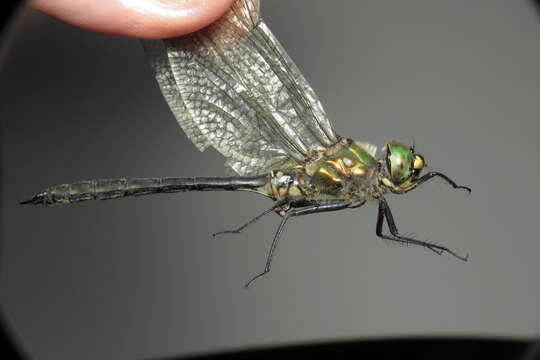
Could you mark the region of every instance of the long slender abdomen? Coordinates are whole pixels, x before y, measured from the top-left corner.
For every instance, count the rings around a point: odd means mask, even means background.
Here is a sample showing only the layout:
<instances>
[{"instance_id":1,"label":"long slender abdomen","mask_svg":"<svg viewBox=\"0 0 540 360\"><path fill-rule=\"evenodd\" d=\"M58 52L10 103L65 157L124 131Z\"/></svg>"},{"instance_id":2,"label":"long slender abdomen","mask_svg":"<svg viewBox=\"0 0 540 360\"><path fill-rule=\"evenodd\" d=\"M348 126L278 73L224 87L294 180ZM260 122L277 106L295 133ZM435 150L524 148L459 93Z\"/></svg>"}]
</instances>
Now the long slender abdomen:
<instances>
[{"instance_id":1,"label":"long slender abdomen","mask_svg":"<svg viewBox=\"0 0 540 360\"><path fill-rule=\"evenodd\" d=\"M55 204L66 204L88 200L104 200L132 196L136 196L160 193L168 193L190 191L256 191L265 186L268 180L268 176L258 176L254 177L203 177L181 178L143 178L99 179L59 185L48 188L29 199L20 202L20 204L50 205Z\"/></svg>"}]
</instances>

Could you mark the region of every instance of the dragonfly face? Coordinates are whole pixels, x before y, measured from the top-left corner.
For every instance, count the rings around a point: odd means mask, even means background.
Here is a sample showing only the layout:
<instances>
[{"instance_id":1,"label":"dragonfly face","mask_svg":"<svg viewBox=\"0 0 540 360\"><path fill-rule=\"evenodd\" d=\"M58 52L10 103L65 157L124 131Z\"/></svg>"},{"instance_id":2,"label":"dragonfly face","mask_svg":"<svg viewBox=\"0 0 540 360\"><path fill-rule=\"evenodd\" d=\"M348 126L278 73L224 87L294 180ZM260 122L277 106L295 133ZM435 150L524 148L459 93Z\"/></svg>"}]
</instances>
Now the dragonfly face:
<instances>
[{"instance_id":1,"label":"dragonfly face","mask_svg":"<svg viewBox=\"0 0 540 360\"><path fill-rule=\"evenodd\" d=\"M395 193L404 193L410 191L416 187L421 174L426 164L423 156L415 152L414 148L395 141L391 141L386 146L386 155L384 160L386 168L386 177L382 176L381 183Z\"/></svg>"}]
</instances>

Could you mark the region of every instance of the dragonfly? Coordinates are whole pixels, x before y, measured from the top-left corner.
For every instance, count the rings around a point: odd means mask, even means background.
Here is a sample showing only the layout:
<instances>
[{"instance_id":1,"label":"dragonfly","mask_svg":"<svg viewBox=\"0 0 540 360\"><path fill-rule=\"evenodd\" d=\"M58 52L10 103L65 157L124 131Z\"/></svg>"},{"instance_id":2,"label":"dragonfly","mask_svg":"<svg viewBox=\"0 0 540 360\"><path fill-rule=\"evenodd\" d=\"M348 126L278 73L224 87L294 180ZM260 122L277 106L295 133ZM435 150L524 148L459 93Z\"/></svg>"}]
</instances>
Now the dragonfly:
<instances>
[{"instance_id":1,"label":"dragonfly","mask_svg":"<svg viewBox=\"0 0 540 360\"><path fill-rule=\"evenodd\" d=\"M437 171L426 172L426 159L412 146L393 140L382 147L379 156L377 147L367 142L356 141L337 134L314 91L260 16L260 0L236 0L226 14L210 26L185 36L160 40L143 40L143 46L164 98L186 135L200 151L213 147L225 157L226 177L172 177L99 179L52 186L19 203L39 205L67 204L96 199L102 200L161 193L172 193L190 191L247 191L263 195L273 201L272 206L236 229L217 232L214 236L229 233L238 234L265 215L275 213L282 217L268 252L264 269L246 283L246 288L255 280L270 272L274 254L286 224L291 218L312 214L359 208L369 201L378 202L378 213L375 232L378 237L394 242L424 247L440 255L446 253L465 261L469 256L462 256L447 247L400 233L385 195L407 193L429 180L438 177L454 188L472 192L469 187L459 185L446 175Z\"/></svg>"}]
</instances>

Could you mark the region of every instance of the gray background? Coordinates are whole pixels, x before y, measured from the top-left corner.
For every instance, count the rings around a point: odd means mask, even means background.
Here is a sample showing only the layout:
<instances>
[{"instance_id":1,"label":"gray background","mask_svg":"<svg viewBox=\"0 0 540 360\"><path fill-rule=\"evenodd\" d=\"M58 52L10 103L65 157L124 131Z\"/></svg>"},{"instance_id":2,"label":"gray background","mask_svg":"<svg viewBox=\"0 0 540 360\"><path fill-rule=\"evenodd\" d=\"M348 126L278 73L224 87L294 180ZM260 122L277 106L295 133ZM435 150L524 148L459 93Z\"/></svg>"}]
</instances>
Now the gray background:
<instances>
[{"instance_id":1,"label":"gray background","mask_svg":"<svg viewBox=\"0 0 540 360\"><path fill-rule=\"evenodd\" d=\"M299 218L290 222L276 255L272 273L246 291L242 284L261 269L279 218L270 216L239 236L212 239L211 232L236 226L270 205L268 200L246 193L191 193L88 203L46 209L16 206L16 201L50 185L91 178L122 177L223 175L222 157L211 150L200 154L184 135L169 112L146 65L139 42L77 30L29 10L23 12L3 53L0 78L2 133L2 310L19 343L36 359L126 359L209 352L266 345L357 338L428 335L530 337L540 332L540 241L538 237L540 72L540 16L532 3L525 1L342 1L281 1L263 3L264 18L311 82L340 134L381 145L391 139L414 141L431 166L474 188L471 196L435 181L405 196L388 197L401 230L438 242L472 256L468 263L422 249L385 243L375 236L376 205L372 204L358 210Z\"/></svg>"}]
</instances>

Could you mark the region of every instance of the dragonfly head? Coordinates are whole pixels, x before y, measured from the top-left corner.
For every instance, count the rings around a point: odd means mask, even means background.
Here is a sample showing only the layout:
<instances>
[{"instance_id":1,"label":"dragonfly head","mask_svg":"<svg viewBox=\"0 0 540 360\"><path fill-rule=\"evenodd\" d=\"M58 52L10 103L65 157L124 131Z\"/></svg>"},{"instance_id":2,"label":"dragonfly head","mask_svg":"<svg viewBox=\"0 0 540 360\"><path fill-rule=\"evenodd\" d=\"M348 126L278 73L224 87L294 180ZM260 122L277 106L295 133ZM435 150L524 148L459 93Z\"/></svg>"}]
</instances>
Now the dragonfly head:
<instances>
[{"instance_id":1,"label":"dragonfly head","mask_svg":"<svg viewBox=\"0 0 540 360\"><path fill-rule=\"evenodd\" d=\"M425 167L426 163L422 155L415 153L414 148L395 141L390 141L386 146L386 152L384 161L386 166L386 170L381 180L382 184L390 189L393 193L403 193L413 189L416 181Z\"/></svg>"}]
</instances>

